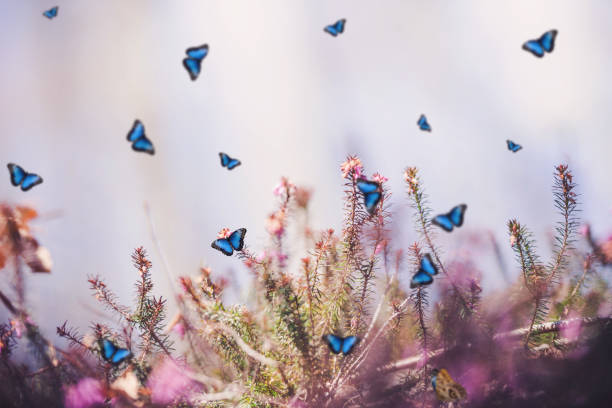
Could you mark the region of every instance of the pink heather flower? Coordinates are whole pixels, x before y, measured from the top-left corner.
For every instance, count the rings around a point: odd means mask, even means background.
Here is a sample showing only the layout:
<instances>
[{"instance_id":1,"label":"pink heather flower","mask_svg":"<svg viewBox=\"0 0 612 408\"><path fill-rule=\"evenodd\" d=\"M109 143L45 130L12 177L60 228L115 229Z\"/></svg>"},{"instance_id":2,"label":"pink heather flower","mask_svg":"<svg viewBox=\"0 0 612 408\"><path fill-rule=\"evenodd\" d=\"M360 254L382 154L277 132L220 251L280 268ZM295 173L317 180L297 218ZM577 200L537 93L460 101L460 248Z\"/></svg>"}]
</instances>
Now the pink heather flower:
<instances>
[{"instance_id":1,"label":"pink heather flower","mask_svg":"<svg viewBox=\"0 0 612 408\"><path fill-rule=\"evenodd\" d=\"M384 240L377 244L377 245L374 252L375 255L379 254L386 246L388 241Z\"/></svg>"},{"instance_id":2,"label":"pink heather flower","mask_svg":"<svg viewBox=\"0 0 612 408\"><path fill-rule=\"evenodd\" d=\"M284 227L285 213L282 209L274 213L269 216L266 225L266 227L269 233L278 237L280 237L284 232Z\"/></svg>"},{"instance_id":3,"label":"pink heather flower","mask_svg":"<svg viewBox=\"0 0 612 408\"><path fill-rule=\"evenodd\" d=\"M349 178L349 175L352 175L353 179L358 179L362 177L362 173L363 167L361 162L359 158L351 156L349 156L345 162L341 165L341 169L343 178Z\"/></svg>"},{"instance_id":4,"label":"pink heather flower","mask_svg":"<svg viewBox=\"0 0 612 408\"><path fill-rule=\"evenodd\" d=\"M231 234L231 233L230 229L226 228L224 228L218 233L217 238L219 239L223 239L228 238Z\"/></svg>"},{"instance_id":5,"label":"pink heather flower","mask_svg":"<svg viewBox=\"0 0 612 408\"><path fill-rule=\"evenodd\" d=\"M273 193L274 195L279 196L280 196L287 192L290 193L296 188L295 185L290 182L287 178L283 177L282 176L281 180L278 185L274 188Z\"/></svg>"},{"instance_id":6,"label":"pink heather flower","mask_svg":"<svg viewBox=\"0 0 612 408\"><path fill-rule=\"evenodd\" d=\"M191 388L194 384L187 374L191 371L184 363L177 362L169 358L165 358L164 360L156 365L148 378L147 385L151 392L151 401L155 404L168 404L174 401L179 400L187 396Z\"/></svg>"},{"instance_id":7,"label":"pink heather flower","mask_svg":"<svg viewBox=\"0 0 612 408\"><path fill-rule=\"evenodd\" d=\"M388 181L388 178L385 177L378 173L374 173L372 177L372 180L380 184L384 183Z\"/></svg>"},{"instance_id":8,"label":"pink heather flower","mask_svg":"<svg viewBox=\"0 0 612 408\"><path fill-rule=\"evenodd\" d=\"M587 236L588 236L590 231L590 227L588 224L584 224L580 227L579 232L579 234L586 237Z\"/></svg>"},{"instance_id":9,"label":"pink heather flower","mask_svg":"<svg viewBox=\"0 0 612 408\"><path fill-rule=\"evenodd\" d=\"M102 386L98 380L88 377L81 380L75 385L70 386L67 390L65 396L65 406L68 408L79 408L100 407L104 406L105 397L104 395Z\"/></svg>"}]
</instances>

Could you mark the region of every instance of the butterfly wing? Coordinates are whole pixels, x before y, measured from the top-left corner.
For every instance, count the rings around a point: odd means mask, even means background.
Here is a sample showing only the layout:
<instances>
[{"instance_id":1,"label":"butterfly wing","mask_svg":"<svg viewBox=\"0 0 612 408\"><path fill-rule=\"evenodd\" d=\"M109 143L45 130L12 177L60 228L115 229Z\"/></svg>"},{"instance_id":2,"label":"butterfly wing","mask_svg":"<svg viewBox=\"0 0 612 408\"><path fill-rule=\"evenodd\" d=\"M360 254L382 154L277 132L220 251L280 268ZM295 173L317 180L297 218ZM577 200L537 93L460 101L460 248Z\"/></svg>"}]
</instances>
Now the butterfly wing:
<instances>
[{"instance_id":1,"label":"butterfly wing","mask_svg":"<svg viewBox=\"0 0 612 408\"><path fill-rule=\"evenodd\" d=\"M457 227L458 227L462 226L464 218L465 210L467 209L467 205L463 204L462 204L455 206L448 214L448 216L451 222Z\"/></svg>"},{"instance_id":2,"label":"butterfly wing","mask_svg":"<svg viewBox=\"0 0 612 408\"><path fill-rule=\"evenodd\" d=\"M434 385L434 389L439 400L446 402L459 400L464 398L468 395L465 390L461 385L454 381L446 369L441 369L435 373L432 382Z\"/></svg>"},{"instance_id":3,"label":"butterfly wing","mask_svg":"<svg viewBox=\"0 0 612 408\"><path fill-rule=\"evenodd\" d=\"M43 182L43 178L38 175L33 173L26 173L26 175L23 180L21 184L21 188L24 192L29 190L33 187Z\"/></svg>"},{"instance_id":4,"label":"butterfly wing","mask_svg":"<svg viewBox=\"0 0 612 408\"><path fill-rule=\"evenodd\" d=\"M202 60L207 56L209 48L207 44L202 44L204 45L189 48L185 51L189 58L192 58L198 60Z\"/></svg>"},{"instance_id":5,"label":"butterfly wing","mask_svg":"<svg viewBox=\"0 0 612 408\"><path fill-rule=\"evenodd\" d=\"M337 34L343 33L346 20L347 19L342 19L340 20L339 20L333 24L329 25L324 28L324 31L330 34L335 37L339 35Z\"/></svg>"},{"instance_id":6,"label":"butterfly wing","mask_svg":"<svg viewBox=\"0 0 612 408\"><path fill-rule=\"evenodd\" d=\"M419 118L417 122L417 123L419 127L422 131L426 131L431 132L431 127L427 121L426 117L422 114Z\"/></svg>"},{"instance_id":7,"label":"butterfly wing","mask_svg":"<svg viewBox=\"0 0 612 408\"><path fill-rule=\"evenodd\" d=\"M377 205L382 197L380 190L380 184L376 182L372 181L364 180L359 180L356 182L358 190L364 194L364 201L366 208L371 215L373 213Z\"/></svg>"},{"instance_id":8,"label":"butterfly wing","mask_svg":"<svg viewBox=\"0 0 612 408\"><path fill-rule=\"evenodd\" d=\"M132 128L130 130L127 135L127 140L131 142L133 142L140 138L145 134L144 127L140 120L136 119L133 124Z\"/></svg>"},{"instance_id":9,"label":"butterfly wing","mask_svg":"<svg viewBox=\"0 0 612 408\"><path fill-rule=\"evenodd\" d=\"M371 193L365 194L364 199L365 204L367 211L371 214L373 214L377 205L379 202L382 196L383 195L379 192L373 192L375 193Z\"/></svg>"},{"instance_id":10,"label":"butterfly wing","mask_svg":"<svg viewBox=\"0 0 612 408\"><path fill-rule=\"evenodd\" d=\"M105 360L110 361L117 350L117 348L110 340L106 339L102 339L102 356Z\"/></svg>"},{"instance_id":11,"label":"butterfly wing","mask_svg":"<svg viewBox=\"0 0 612 408\"><path fill-rule=\"evenodd\" d=\"M187 70L192 81L195 81L199 75L201 70L201 61L200 59L190 58L187 58L183 59L183 64L186 70Z\"/></svg>"},{"instance_id":12,"label":"butterfly wing","mask_svg":"<svg viewBox=\"0 0 612 408\"><path fill-rule=\"evenodd\" d=\"M349 354L357 343L359 339L355 336L349 336L345 338L344 338L342 342L342 346L341 350L344 355L345 355Z\"/></svg>"},{"instance_id":13,"label":"butterfly wing","mask_svg":"<svg viewBox=\"0 0 612 408\"><path fill-rule=\"evenodd\" d=\"M513 142L514 141L508 140L506 140L508 149L515 153L519 150L522 149L522 146Z\"/></svg>"},{"instance_id":14,"label":"butterfly wing","mask_svg":"<svg viewBox=\"0 0 612 408\"><path fill-rule=\"evenodd\" d=\"M429 254L425 254L421 259L420 264L421 265L420 270L424 271L428 274L434 276L438 274L438 271Z\"/></svg>"},{"instance_id":15,"label":"butterfly wing","mask_svg":"<svg viewBox=\"0 0 612 408\"><path fill-rule=\"evenodd\" d=\"M410 287L414 288L431 284L433 281L433 277L424 270L421 267L413 276L411 280Z\"/></svg>"},{"instance_id":16,"label":"butterfly wing","mask_svg":"<svg viewBox=\"0 0 612 408\"><path fill-rule=\"evenodd\" d=\"M240 165L242 163L237 159L231 158L227 166L228 170L231 170Z\"/></svg>"},{"instance_id":17,"label":"butterfly wing","mask_svg":"<svg viewBox=\"0 0 612 408\"><path fill-rule=\"evenodd\" d=\"M144 152L149 154L152 155L155 153L154 147L151 141L144 135L143 134L140 138L133 142L132 147L133 150L140 152Z\"/></svg>"},{"instance_id":18,"label":"butterfly wing","mask_svg":"<svg viewBox=\"0 0 612 408\"><path fill-rule=\"evenodd\" d=\"M332 334L328 334L323 336L323 340L327 343L330 349L334 354L338 354L342 351L343 345L343 339L335 335Z\"/></svg>"},{"instance_id":19,"label":"butterfly wing","mask_svg":"<svg viewBox=\"0 0 612 408\"><path fill-rule=\"evenodd\" d=\"M241 228L236 230L229 236L228 240L230 244L236 251L240 251L243 249L244 245L244 237L246 233L246 228Z\"/></svg>"},{"instance_id":20,"label":"butterfly wing","mask_svg":"<svg viewBox=\"0 0 612 408\"><path fill-rule=\"evenodd\" d=\"M119 364L125 360L131 357L131 352L127 349L122 349L116 348L116 350L111 359L111 363L115 364Z\"/></svg>"},{"instance_id":21,"label":"butterfly wing","mask_svg":"<svg viewBox=\"0 0 612 408\"><path fill-rule=\"evenodd\" d=\"M58 8L57 6L43 12L43 15L49 19L51 19L57 16Z\"/></svg>"},{"instance_id":22,"label":"butterfly wing","mask_svg":"<svg viewBox=\"0 0 612 408\"><path fill-rule=\"evenodd\" d=\"M544 49L541 44L539 40L529 40L523 44L522 48L527 51L531 52L535 57L541 58L544 54Z\"/></svg>"},{"instance_id":23,"label":"butterfly wing","mask_svg":"<svg viewBox=\"0 0 612 408\"><path fill-rule=\"evenodd\" d=\"M228 163L229 165L230 158L228 155L222 152L220 152L219 155L221 162L222 167L227 167Z\"/></svg>"},{"instance_id":24,"label":"butterfly wing","mask_svg":"<svg viewBox=\"0 0 612 408\"><path fill-rule=\"evenodd\" d=\"M439 215L438 215L432 219L432 224L436 225L448 232L451 232L453 229L453 224L451 220L447 214L441 214Z\"/></svg>"},{"instance_id":25,"label":"butterfly wing","mask_svg":"<svg viewBox=\"0 0 612 408\"><path fill-rule=\"evenodd\" d=\"M555 41L557 33L557 30L550 30L545 33L540 37L538 41L544 51L549 53L553 51L554 49Z\"/></svg>"},{"instance_id":26,"label":"butterfly wing","mask_svg":"<svg viewBox=\"0 0 612 408\"><path fill-rule=\"evenodd\" d=\"M211 247L220 251L224 254L228 256L230 256L233 254L234 250L228 239L222 238L223 239L218 239L212 242Z\"/></svg>"},{"instance_id":27,"label":"butterfly wing","mask_svg":"<svg viewBox=\"0 0 612 408\"><path fill-rule=\"evenodd\" d=\"M379 183L373 181L363 180L358 180L356 184L358 189L364 194L372 193L373 192L378 191L380 187Z\"/></svg>"},{"instance_id":28,"label":"butterfly wing","mask_svg":"<svg viewBox=\"0 0 612 408\"><path fill-rule=\"evenodd\" d=\"M20 166L13 163L8 163L7 166L9 170L10 174L11 182L14 186L19 186L26 176L27 173L26 173L24 169L20 167Z\"/></svg>"}]
</instances>

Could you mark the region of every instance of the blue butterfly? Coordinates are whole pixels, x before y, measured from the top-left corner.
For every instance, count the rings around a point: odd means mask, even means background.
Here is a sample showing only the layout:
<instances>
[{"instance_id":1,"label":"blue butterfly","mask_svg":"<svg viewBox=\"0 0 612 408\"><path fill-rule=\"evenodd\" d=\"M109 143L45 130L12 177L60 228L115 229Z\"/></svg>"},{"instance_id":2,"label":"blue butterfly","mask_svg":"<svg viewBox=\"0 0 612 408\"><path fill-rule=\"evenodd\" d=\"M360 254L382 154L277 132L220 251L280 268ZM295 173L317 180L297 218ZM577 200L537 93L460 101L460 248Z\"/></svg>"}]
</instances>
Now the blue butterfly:
<instances>
[{"instance_id":1,"label":"blue butterfly","mask_svg":"<svg viewBox=\"0 0 612 408\"><path fill-rule=\"evenodd\" d=\"M219 156L221 160L221 165L228 168L228 170L231 170L240 165L241 163L238 159L232 158L226 154L221 152L220 151Z\"/></svg>"},{"instance_id":2,"label":"blue butterfly","mask_svg":"<svg viewBox=\"0 0 612 408\"><path fill-rule=\"evenodd\" d=\"M127 140L132 142L132 149L136 151L143 152L153 155L155 151L152 142L146 137L145 132L144 126L139 120L135 120L133 125L131 129L127 135Z\"/></svg>"},{"instance_id":3,"label":"blue butterfly","mask_svg":"<svg viewBox=\"0 0 612 408\"><path fill-rule=\"evenodd\" d=\"M100 341L101 345L102 357L108 362L114 365L117 365L128 359L132 357L132 353L127 349L123 349L118 347L114 343L107 339L101 339Z\"/></svg>"},{"instance_id":4,"label":"blue butterfly","mask_svg":"<svg viewBox=\"0 0 612 408\"><path fill-rule=\"evenodd\" d=\"M327 343L330 349L334 354L338 354L341 352L345 355L349 354L353 349L359 340L359 338L355 336L340 337L333 334L328 334L323 336L323 340Z\"/></svg>"},{"instance_id":5,"label":"blue butterfly","mask_svg":"<svg viewBox=\"0 0 612 408\"><path fill-rule=\"evenodd\" d=\"M553 51L558 30L551 30L544 33L539 39L535 40L530 40L524 43L522 47L525 50L530 52L535 56L540 58L544 56L545 52L550 53Z\"/></svg>"},{"instance_id":6,"label":"blue butterfly","mask_svg":"<svg viewBox=\"0 0 612 408\"><path fill-rule=\"evenodd\" d=\"M431 132L431 127L427 121L427 118L422 113L417 122L417 124L422 131L426 131Z\"/></svg>"},{"instance_id":7,"label":"blue butterfly","mask_svg":"<svg viewBox=\"0 0 612 408\"><path fill-rule=\"evenodd\" d=\"M58 11L58 7L57 6L43 12L43 16L48 17L46 18L51 19L57 16Z\"/></svg>"},{"instance_id":8,"label":"blue butterfly","mask_svg":"<svg viewBox=\"0 0 612 408\"><path fill-rule=\"evenodd\" d=\"M11 183L15 186L21 186L22 191L28 191L33 187L43 182L43 178L36 174L26 172L23 168L18 165L10 162L7 166L9 170L11 179Z\"/></svg>"},{"instance_id":9,"label":"blue butterfly","mask_svg":"<svg viewBox=\"0 0 612 408\"><path fill-rule=\"evenodd\" d=\"M214 240L211 245L211 247L220 251L225 255L230 256L233 254L234 250L239 251L243 250L244 244L244 237L246 233L246 228L241 228L236 230L227 238L221 238Z\"/></svg>"},{"instance_id":10,"label":"blue butterfly","mask_svg":"<svg viewBox=\"0 0 612 408\"><path fill-rule=\"evenodd\" d=\"M420 267L418 271L414 274L411 280L410 287L413 288L420 286L428 285L433 282L433 276L439 273L429 254L425 254L420 261Z\"/></svg>"},{"instance_id":11,"label":"blue butterfly","mask_svg":"<svg viewBox=\"0 0 612 408\"><path fill-rule=\"evenodd\" d=\"M346 23L346 19L341 19L339 20L333 24L329 25L324 28L324 31L335 37L339 34L343 33L345 24Z\"/></svg>"},{"instance_id":12,"label":"blue butterfly","mask_svg":"<svg viewBox=\"0 0 612 408\"><path fill-rule=\"evenodd\" d=\"M188 48L186 51L187 57L183 59L183 64L186 69L187 70L192 81L195 81L198 77L201 71L201 63L203 59L207 56L209 49L207 44L203 44L203 45L195 47Z\"/></svg>"},{"instance_id":13,"label":"blue butterfly","mask_svg":"<svg viewBox=\"0 0 612 408\"><path fill-rule=\"evenodd\" d=\"M382 197L381 187L379 183L362 179L359 179L356 184L359 190L364 196L364 203L366 208L370 215L374 213L377 205Z\"/></svg>"},{"instance_id":14,"label":"blue butterfly","mask_svg":"<svg viewBox=\"0 0 612 408\"><path fill-rule=\"evenodd\" d=\"M460 204L452 208L448 213L444 214L440 214L433 218L432 223L444 229L445 231L450 232L452 231L454 226L459 228L463 223L464 217L464 213L468 206L464 204Z\"/></svg>"},{"instance_id":15,"label":"blue butterfly","mask_svg":"<svg viewBox=\"0 0 612 408\"><path fill-rule=\"evenodd\" d=\"M518 144L517 144L510 140L506 140L508 149L515 153L521 149L522 149L522 146Z\"/></svg>"}]
</instances>

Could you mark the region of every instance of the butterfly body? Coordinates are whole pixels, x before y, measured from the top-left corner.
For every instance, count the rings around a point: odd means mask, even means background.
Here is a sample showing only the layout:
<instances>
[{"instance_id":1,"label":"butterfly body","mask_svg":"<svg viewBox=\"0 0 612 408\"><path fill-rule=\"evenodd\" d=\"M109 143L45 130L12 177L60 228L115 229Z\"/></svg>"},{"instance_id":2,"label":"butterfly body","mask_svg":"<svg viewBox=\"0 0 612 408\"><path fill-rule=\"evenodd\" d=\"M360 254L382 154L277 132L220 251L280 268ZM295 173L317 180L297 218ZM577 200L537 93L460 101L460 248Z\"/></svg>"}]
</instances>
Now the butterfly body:
<instances>
[{"instance_id":1,"label":"butterfly body","mask_svg":"<svg viewBox=\"0 0 612 408\"><path fill-rule=\"evenodd\" d=\"M431 132L432 129L427 120L426 116L422 114L421 115L417 122L418 127L419 125L420 130L425 131Z\"/></svg>"},{"instance_id":2,"label":"butterfly body","mask_svg":"<svg viewBox=\"0 0 612 408\"><path fill-rule=\"evenodd\" d=\"M454 381L447 371L448 370L443 369L433 371L432 384L434 390L439 400L445 402L457 401L463 399L467 396L467 392L461 385Z\"/></svg>"},{"instance_id":3,"label":"butterfly body","mask_svg":"<svg viewBox=\"0 0 612 408\"><path fill-rule=\"evenodd\" d=\"M51 19L55 18L57 16L59 7L56 6L42 13L46 18Z\"/></svg>"},{"instance_id":4,"label":"butterfly body","mask_svg":"<svg viewBox=\"0 0 612 408\"><path fill-rule=\"evenodd\" d=\"M211 247L220 251L224 254L228 256L233 255L234 251L241 251L244 246L244 237L246 233L246 228L240 228L231 233L227 238L219 238L212 242Z\"/></svg>"},{"instance_id":5,"label":"butterfly body","mask_svg":"<svg viewBox=\"0 0 612 408\"><path fill-rule=\"evenodd\" d=\"M127 140L132 142L132 149L139 152L143 152L152 155L155 153L154 147L152 143L146 136L144 126L138 119L136 119L131 129L127 135Z\"/></svg>"},{"instance_id":6,"label":"butterfly body","mask_svg":"<svg viewBox=\"0 0 612 408\"><path fill-rule=\"evenodd\" d=\"M241 163L238 159L232 158L228 155L225 153L220 152L219 155L221 162L222 167L227 167L228 170L231 170L240 165Z\"/></svg>"},{"instance_id":7,"label":"butterfly body","mask_svg":"<svg viewBox=\"0 0 612 408\"><path fill-rule=\"evenodd\" d=\"M555 42L556 37L558 32L557 30L551 30L546 32L541 36L537 39L527 41L523 44L522 48L527 51L531 53L535 56L539 58L543 57L545 53L550 53L554 50Z\"/></svg>"},{"instance_id":8,"label":"butterfly body","mask_svg":"<svg viewBox=\"0 0 612 408\"><path fill-rule=\"evenodd\" d=\"M204 45L189 48L185 51L187 55L187 57L183 59L183 64L189 75L191 80L194 81L197 79L201 71L201 66L202 60L208 55L209 48L207 44L202 44Z\"/></svg>"},{"instance_id":9,"label":"butterfly body","mask_svg":"<svg viewBox=\"0 0 612 408\"><path fill-rule=\"evenodd\" d=\"M522 149L522 146L518 144L517 144L510 140L506 140L508 149L514 153Z\"/></svg>"},{"instance_id":10,"label":"butterfly body","mask_svg":"<svg viewBox=\"0 0 612 408\"><path fill-rule=\"evenodd\" d=\"M329 26L324 27L324 31L335 37L342 33L343 33L346 21L346 19L340 19L333 24L327 25Z\"/></svg>"},{"instance_id":11,"label":"butterfly body","mask_svg":"<svg viewBox=\"0 0 612 408\"><path fill-rule=\"evenodd\" d=\"M132 353L127 349L120 348L114 343L107 339L100 339L100 346L103 359L108 362L114 365L117 365L127 360L132 357Z\"/></svg>"},{"instance_id":12,"label":"butterfly body","mask_svg":"<svg viewBox=\"0 0 612 408\"><path fill-rule=\"evenodd\" d=\"M11 182L13 186L20 186L23 191L27 191L37 185L42 183L43 179L38 175L33 173L29 173L20 166L16 164L12 163L8 163L7 165L10 175Z\"/></svg>"},{"instance_id":13,"label":"butterfly body","mask_svg":"<svg viewBox=\"0 0 612 408\"><path fill-rule=\"evenodd\" d=\"M376 182L363 179L359 179L356 183L358 189L364 196L364 203L369 214L372 215L375 211L376 207L380 201L382 197L382 193L380 184Z\"/></svg>"},{"instance_id":14,"label":"butterfly body","mask_svg":"<svg viewBox=\"0 0 612 408\"><path fill-rule=\"evenodd\" d=\"M446 231L451 232L454 227L460 227L463 223L465 210L467 209L467 205L461 204L454 207L448 213L444 214L440 214L433 218L432 223L440 227Z\"/></svg>"},{"instance_id":15,"label":"butterfly body","mask_svg":"<svg viewBox=\"0 0 612 408\"><path fill-rule=\"evenodd\" d=\"M421 286L425 286L433 283L434 278L433 277L439 273L429 254L425 254L420 261L420 267L416 273L412 277L410 285L411 288L415 288Z\"/></svg>"},{"instance_id":16,"label":"butterfly body","mask_svg":"<svg viewBox=\"0 0 612 408\"><path fill-rule=\"evenodd\" d=\"M359 339L357 336L352 336L342 337L332 334L328 334L323 336L323 340L329 347L331 351L335 354L341 353L346 356L348 354L353 350L354 346L358 343Z\"/></svg>"}]
</instances>

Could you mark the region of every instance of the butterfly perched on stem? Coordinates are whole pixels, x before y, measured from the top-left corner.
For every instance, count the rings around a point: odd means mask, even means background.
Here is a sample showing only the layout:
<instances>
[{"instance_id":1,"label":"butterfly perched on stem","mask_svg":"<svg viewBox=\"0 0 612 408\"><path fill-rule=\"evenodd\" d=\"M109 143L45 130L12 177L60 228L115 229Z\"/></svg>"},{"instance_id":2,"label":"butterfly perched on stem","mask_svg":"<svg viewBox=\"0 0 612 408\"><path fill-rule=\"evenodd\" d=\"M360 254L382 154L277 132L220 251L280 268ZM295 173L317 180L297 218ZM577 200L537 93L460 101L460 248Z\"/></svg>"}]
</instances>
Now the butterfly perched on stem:
<instances>
[{"instance_id":1,"label":"butterfly perched on stem","mask_svg":"<svg viewBox=\"0 0 612 408\"><path fill-rule=\"evenodd\" d=\"M223 232L223 236L220 236L219 238L212 242L211 247L220 251L224 254L228 256L233 255L234 251L241 251L244 246L244 237L246 233L246 228L240 228L228 235Z\"/></svg>"},{"instance_id":2,"label":"butterfly perched on stem","mask_svg":"<svg viewBox=\"0 0 612 408\"><path fill-rule=\"evenodd\" d=\"M452 208L448 213L435 216L432 220L432 224L436 225L448 232L452 231L454 227L460 227L463 223L465 210L467 209L467 205L461 204Z\"/></svg>"},{"instance_id":3,"label":"butterfly perched on stem","mask_svg":"<svg viewBox=\"0 0 612 408\"><path fill-rule=\"evenodd\" d=\"M422 113L417 122L418 127L419 125L420 130L425 131L431 132L432 130L431 126L429 124L425 115L423 114Z\"/></svg>"},{"instance_id":4,"label":"butterfly perched on stem","mask_svg":"<svg viewBox=\"0 0 612 408\"><path fill-rule=\"evenodd\" d=\"M447 370L443 369L434 369L432 377L432 386L439 400L445 402L457 401L463 399L467 396L466 390L459 384L452 379Z\"/></svg>"},{"instance_id":5,"label":"butterfly perched on stem","mask_svg":"<svg viewBox=\"0 0 612 408\"><path fill-rule=\"evenodd\" d=\"M37 185L42 183L43 179L38 175L33 173L29 173L22 168L18 165L13 163L8 163L7 165L10 175L11 182L13 186L21 186L22 191L27 191Z\"/></svg>"},{"instance_id":6,"label":"butterfly perched on stem","mask_svg":"<svg viewBox=\"0 0 612 408\"><path fill-rule=\"evenodd\" d=\"M209 48L207 44L202 44L204 45L189 48L185 51L187 55L187 57L183 59L183 64L189 75L191 80L194 81L197 79L201 71L201 65L202 61L207 55L209 51Z\"/></svg>"},{"instance_id":7,"label":"butterfly perched on stem","mask_svg":"<svg viewBox=\"0 0 612 408\"><path fill-rule=\"evenodd\" d=\"M57 16L59 7L57 7L57 6L45 11L42 13L46 18L51 19L55 18Z\"/></svg>"},{"instance_id":8,"label":"butterfly perched on stem","mask_svg":"<svg viewBox=\"0 0 612 408\"><path fill-rule=\"evenodd\" d=\"M358 189L364 196L364 203L369 214L372 215L375 211L376 207L380 201L382 197L382 192L380 183L374 181L370 181L365 179L359 179L356 183Z\"/></svg>"},{"instance_id":9,"label":"butterfly perched on stem","mask_svg":"<svg viewBox=\"0 0 612 408\"><path fill-rule=\"evenodd\" d=\"M233 169L241 164L240 160L233 158L232 158L228 155L226 153L220 152L219 155L221 162L222 167L227 167L228 171Z\"/></svg>"},{"instance_id":10,"label":"butterfly perched on stem","mask_svg":"<svg viewBox=\"0 0 612 408\"><path fill-rule=\"evenodd\" d=\"M127 140L132 142L132 149L139 152L143 152L152 155L155 153L154 147L151 141L146 137L145 130L144 126L140 120L136 119L132 127L127 135Z\"/></svg>"},{"instance_id":11,"label":"butterfly perched on stem","mask_svg":"<svg viewBox=\"0 0 612 408\"><path fill-rule=\"evenodd\" d=\"M340 19L334 23L324 27L324 31L335 37L342 33L343 33L346 21L346 19Z\"/></svg>"},{"instance_id":12,"label":"butterfly perched on stem","mask_svg":"<svg viewBox=\"0 0 612 408\"><path fill-rule=\"evenodd\" d=\"M352 336L342 337L332 334L327 334L322 337L323 341L326 342L330 349L334 354L338 354L342 352L343 355L347 355L353 350L354 346L358 343L359 339L357 336Z\"/></svg>"},{"instance_id":13,"label":"butterfly perched on stem","mask_svg":"<svg viewBox=\"0 0 612 408\"><path fill-rule=\"evenodd\" d=\"M104 338L99 340L100 344L101 354L104 360L114 365L118 365L132 357L132 353L128 349L120 348L114 343L107 339Z\"/></svg>"},{"instance_id":14,"label":"butterfly perched on stem","mask_svg":"<svg viewBox=\"0 0 612 408\"><path fill-rule=\"evenodd\" d=\"M517 144L510 140L506 140L507 145L508 149L514 153L515 153L521 149L522 149L522 146L518 144Z\"/></svg>"},{"instance_id":15,"label":"butterfly perched on stem","mask_svg":"<svg viewBox=\"0 0 612 408\"><path fill-rule=\"evenodd\" d=\"M556 37L558 32L557 30L551 30L546 32L541 36L537 39L531 40L526 41L522 46L523 49L531 53L535 56L539 58L543 57L545 53L550 53L554 50L555 42Z\"/></svg>"},{"instance_id":16,"label":"butterfly perched on stem","mask_svg":"<svg viewBox=\"0 0 612 408\"><path fill-rule=\"evenodd\" d=\"M410 287L414 288L431 284L434 281L433 276L437 275L438 271L429 254L425 254L420 261L420 267L416 273L413 276L411 280Z\"/></svg>"}]
</instances>

